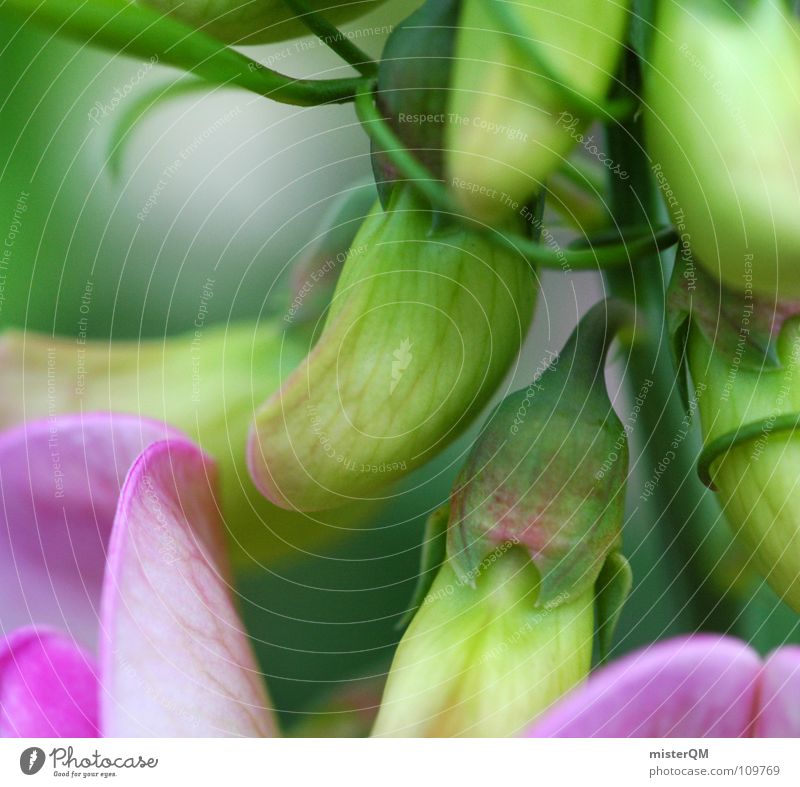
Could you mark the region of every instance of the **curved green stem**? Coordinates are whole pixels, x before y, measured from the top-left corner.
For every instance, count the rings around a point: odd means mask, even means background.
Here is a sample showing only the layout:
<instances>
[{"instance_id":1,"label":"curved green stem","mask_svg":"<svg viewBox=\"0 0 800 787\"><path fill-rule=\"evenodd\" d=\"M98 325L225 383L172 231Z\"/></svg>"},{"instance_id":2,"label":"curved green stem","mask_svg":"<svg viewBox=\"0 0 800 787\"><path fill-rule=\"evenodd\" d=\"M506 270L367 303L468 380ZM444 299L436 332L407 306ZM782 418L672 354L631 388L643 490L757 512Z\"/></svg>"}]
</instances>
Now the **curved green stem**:
<instances>
[{"instance_id":1,"label":"curved green stem","mask_svg":"<svg viewBox=\"0 0 800 787\"><path fill-rule=\"evenodd\" d=\"M555 70L544 55L534 38L528 34L524 35L514 32L520 27L508 2L487 2L484 7L492 15L521 57L535 66L543 77L548 80L559 94L561 99L570 105L588 121L601 115L608 120L619 120L631 115L635 106L633 101L627 97L596 101L590 100L578 89L572 86L569 80Z\"/></svg>"},{"instance_id":2,"label":"curved green stem","mask_svg":"<svg viewBox=\"0 0 800 787\"><path fill-rule=\"evenodd\" d=\"M742 426L715 439L706 445L701 453L697 463L697 471L700 481L711 490L716 490L711 473L711 465L720 457L736 447L775 433L793 433L800 428L800 414L792 413L751 422Z\"/></svg>"},{"instance_id":3,"label":"curved green stem","mask_svg":"<svg viewBox=\"0 0 800 787\"><path fill-rule=\"evenodd\" d=\"M671 227L648 228L646 233L628 237L623 229L617 231L617 242L593 244L589 238L589 248L562 248L554 241L546 246L521 234L486 226L463 212L442 181L438 179L406 148L376 107L371 84L365 84L355 97L355 106L358 117L367 134L393 162L401 173L425 196L434 208L476 228L497 242L519 253L534 267L555 268L563 270L594 270L613 267L627 266L637 257L670 247L677 242L677 236ZM534 216L534 230L541 231L541 221L537 227Z\"/></svg>"},{"instance_id":4,"label":"curved green stem","mask_svg":"<svg viewBox=\"0 0 800 787\"><path fill-rule=\"evenodd\" d=\"M327 20L319 13L310 8L304 0L283 0L303 24L326 45L348 63L365 76L374 76L377 71L377 65L367 54L344 35L341 30Z\"/></svg>"},{"instance_id":5,"label":"curved green stem","mask_svg":"<svg viewBox=\"0 0 800 787\"><path fill-rule=\"evenodd\" d=\"M657 513L657 526L663 537L664 558L676 568L677 580L683 587L695 628L720 631L736 630L741 610L734 591L721 578L721 559L711 532L717 527L724 527L717 503L699 482L693 470L697 454L696 444L689 433L665 326L666 281L659 256L651 254L640 257L629 269L610 270L606 274L612 292L633 301L645 315L649 330L643 342L633 348L628 369L629 388L636 394L646 380L653 381L639 414L646 477L662 464L667 450L674 451L674 456L656 482L649 499L649 510ZM626 167L630 180L613 179L611 193L612 212L618 223L629 225L647 224L660 219L661 212L648 158L643 145L641 122L630 120L622 124L608 124L609 152ZM631 55L628 78L638 79L638 61Z\"/></svg>"},{"instance_id":6,"label":"curved green stem","mask_svg":"<svg viewBox=\"0 0 800 787\"><path fill-rule=\"evenodd\" d=\"M251 59L207 34L146 6L124 0L94 0L77 4L72 0L4 0L2 9L51 31L115 52L136 56L158 64L174 66L213 84L237 86L279 102L300 106L311 106L352 101L363 82L363 77L322 80L295 79L274 71Z\"/></svg>"}]
</instances>

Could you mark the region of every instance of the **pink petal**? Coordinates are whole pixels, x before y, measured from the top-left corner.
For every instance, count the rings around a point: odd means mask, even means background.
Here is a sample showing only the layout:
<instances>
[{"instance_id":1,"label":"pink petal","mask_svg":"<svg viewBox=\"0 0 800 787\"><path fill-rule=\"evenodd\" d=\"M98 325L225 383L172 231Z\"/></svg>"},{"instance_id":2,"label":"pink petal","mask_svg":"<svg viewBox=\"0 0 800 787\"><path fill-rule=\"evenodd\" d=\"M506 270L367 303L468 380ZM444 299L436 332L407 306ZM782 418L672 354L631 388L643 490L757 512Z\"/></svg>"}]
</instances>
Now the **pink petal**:
<instances>
[{"instance_id":1,"label":"pink petal","mask_svg":"<svg viewBox=\"0 0 800 787\"><path fill-rule=\"evenodd\" d=\"M25 625L51 625L69 632L78 641L94 650L106 547L122 482L135 458L149 443L176 433L162 423L119 414L99 413L54 417L22 425L0 435L0 575L3 579L3 591L0 595L0 635Z\"/></svg>"},{"instance_id":2,"label":"pink petal","mask_svg":"<svg viewBox=\"0 0 800 787\"><path fill-rule=\"evenodd\" d=\"M90 657L69 638L61 633L45 629L25 628L12 633L0 648L0 737L94 737L98 736L97 719L98 688L94 665Z\"/></svg>"},{"instance_id":3,"label":"pink petal","mask_svg":"<svg viewBox=\"0 0 800 787\"><path fill-rule=\"evenodd\" d=\"M749 734L761 663L756 653L743 643L731 638L713 635L698 635L669 640L632 654L600 670L530 728L527 734L533 737L741 737Z\"/></svg>"},{"instance_id":4,"label":"pink petal","mask_svg":"<svg viewBox=\"0 0 800 787\"><path fill-rule=\"evenodd\" d=\"M762 670L759 697L759 706L754 725L754 735L758 737L800 737L800 646L783 646L770 655Z\"/></svg>"},{"instance_id":5,"label":"pink petal","mask_svg":"<svg viewBox=\"0 0 800 787\"><path fill-rule=\"evenodd\" d=\"M103 599L103 637L101 641L101 678L105 691L101 704L102 729L106 736L267 736L274 732L263 683L245 631L235 609L223 559L223 533L215 496L216 472L212 463L194 444L180 439L154 444L138 459L125 484L115 522Z\"/></svg>"}]
</instances>

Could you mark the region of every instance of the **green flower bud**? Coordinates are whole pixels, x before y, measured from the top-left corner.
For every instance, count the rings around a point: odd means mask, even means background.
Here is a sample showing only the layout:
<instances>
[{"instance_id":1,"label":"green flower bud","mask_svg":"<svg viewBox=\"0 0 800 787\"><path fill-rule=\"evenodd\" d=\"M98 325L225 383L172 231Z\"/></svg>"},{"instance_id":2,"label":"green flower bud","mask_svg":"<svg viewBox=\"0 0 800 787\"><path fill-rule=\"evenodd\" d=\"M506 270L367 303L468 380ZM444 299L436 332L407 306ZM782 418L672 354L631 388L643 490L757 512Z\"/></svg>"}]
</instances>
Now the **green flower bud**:
<instances>
[{"instance_id":1,"label":"green flower bud","mask_svg":"<svg viewBox=\"0 0 800 787\"><path fill-rule=\"evenodd\" d=\"M616 0L534 0L513 4L493 4L478 0L463 0L452 78L446 139L447 176L455 194L470 213L491 221L504 214L516 202L516 210L538 192L544 179L558 167L592 119L553 83L553 72L588 103L601 102L607 94L618 62L628 19L628 2ZM546 75L519 47L527 41L536 46L551 75ZM493 5L508 5L507 15L513 20L513 29L502 33Z\"/></svg>"},{"instance_id":2,"label":"green flower bud","mask_svg":"<svg viewBox=\"0 0 800 787\"><path fill-rule=\"evenodd\" d=\"M404 636L394 659L373 734L379 736L447 737L452 736L509 736L521 732L533 719L588 675L591 662L594 618L592 590L548 607L537 607L539 577L536 569L522 549L512 546L487 558L483 569L474 575L474 588L462 581L449 562L442 567L421 607Z\"/></svg>"},{"instance_id":3,"label":"green flower bud","mask_svg":"<svg viewBox=\"0 0 800 787\"><path fill-rule=\"evenodd\" d=\"M645 77L647 136L656 176L674 221L691 246L697 260L726 285L739 291L746 289L749 277L756 292L790 298L800 295L800 93L800 26L780 0L757 0L742 19L723 3L676 0L662 3L649 67Z\"/></svg>"},{"instance_id":4,"label":"green flower bud","mask_svg":"<svg viewBox=\"0 0 800 787\"><path fill-rule=\"evenodd\" d=\"M266 321L259 325L201 326L188 333L157 340L107 342L87 339L83 334L74 339L48 337L31 333L7 332L0 337L0 403L0 429L23 421L64 412L113 411L131 413L164 421L184 431L219 463L222 506L233 558L239 568L248 568L256 561L273 561L305 548L316 547L359 523L353 512L344 509L313 521L269 504L255 488L246 469L246 442L254 405L279 387L282 377L301 362L308 343L290 331L284 333L282 321Z\"/></svg>"},{"instance_id":5,"label":"green flower bud","mask_svg":"<svg viewBox=\"0 0 800 787\"><path fill-rule=\"evenodd\" d=\"M632 315L625 305L611 301L598 304L585 316L560 355L531 387L508 397L491 415L454 486L446 534L436 535L443 519L440 511L431 516L423 558L423 577L430 573L435 554L446 537L446 558L398 648L374 731L379 735L513 735L589 673L597 608L601 650L605 653L631 582L627 564L619 552L627 470L627 436L608 399L603 374L606 350L616 330L628 324Z\"/></svg>"},{"instance_id":6,"label":"green flower bud","mask_svg":"<svg viewBox=\"0 0 800 787\"><path fill-rule=\"evenodd\" d=\"M459 476L451 498L451 515L455 524L451 530L449 548L461 577L467 577L496 546L510 540L525 547L541 573L540 598L548 603L565 591L578 596L593 586L608 555L619 547L624 509L624 492L628 469L627 435L609 400L603 374L606 349L618 329L632 322L632 313L623 302L604 301L589 310L561 352L533 384L507 397L492 413Z\"/></svg>"},{"instance_id":7,"label":"green flower bud","mask_svg":"<svg viewBox=\"0 0 800 787\"><path fill-rule=\"evenodd\" d=\"M138 0L143 3L166 13L170 13L184 22L207 32L228 43L253 44L276 42L308 34L308 29L284 0L201 0ZM323 13L328 21L338 25L356 18L378 7L385 0L346 0L305 0L310 10Z\"/></svg>"},{"instance_id":8,"label":"green flower bud","mask_svg":"<svg viewBox=\"0 0 800 787\"><path fill-rule=\"evenodd\" d=\"M762 354L761 363L749 363L743 356L714 349L705 332L695 325L691 330L688 357L706 444L733 434L744 438L730 449L722 451L709 468L710 476L734 535L752 557L754 565L778 595L796 611L800 613L800 524L796 515L800 507L800 435L781 428L781 419L788 417L792 419L800 412L800 320L795 318L784 323L775 346L779 363L771 366Z\"/></svg>"},{"instance_id":9,"label":"green flower bud","mask_svg":"<svg viewBox=\"0 0 800 787\"><path fill-rule=\"evenodd\" d=\"M531 272L522 258L464 226L433 229L434 214L423 209L410 187L395 189L387 213L376 206L353 242L322 333L311 354L257 414L249 451L250 468L259 489L278 505L305 510L323 509L371 494L382 485L407 473L444 448L487 402L517 354L531 319L535 293Z\"/></svg>"}]
</instances>

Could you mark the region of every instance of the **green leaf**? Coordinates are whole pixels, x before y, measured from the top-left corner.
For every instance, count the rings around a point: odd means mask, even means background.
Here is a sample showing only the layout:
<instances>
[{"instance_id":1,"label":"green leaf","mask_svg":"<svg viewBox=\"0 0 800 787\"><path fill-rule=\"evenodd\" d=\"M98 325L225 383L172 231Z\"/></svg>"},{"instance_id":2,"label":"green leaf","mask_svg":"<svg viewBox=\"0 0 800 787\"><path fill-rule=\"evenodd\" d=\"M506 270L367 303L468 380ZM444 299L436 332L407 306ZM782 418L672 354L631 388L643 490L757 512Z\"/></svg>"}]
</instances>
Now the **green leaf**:
<instances>
[{"instance_id":1,"label":"green leaf","mask_svg":"<svg viewBox=\"0 0 800 787\"><path fill-rule=\"evenodd\" d=\"M606 559L596 584L597 634L601 663L605 662L610 652L615 632L621 613L632 587L633 578L631 569L627 560L621 552L612 552Z\"/></svg>"},{"instance_id":2,"label":"green leaf","mask_svg":"<svg viewBox=\"0 0 800 787\"><path fill-rule=\"evenodd\" d=\"M208 35L156 10L125 0L44 0L4 0L2 10L56 32L92 45L178 68L214 84L237 86L280 102L302 106L351 101L362 80L356 78L314 81L294 79L271 70Z\"/></svg>"}]
</instances>

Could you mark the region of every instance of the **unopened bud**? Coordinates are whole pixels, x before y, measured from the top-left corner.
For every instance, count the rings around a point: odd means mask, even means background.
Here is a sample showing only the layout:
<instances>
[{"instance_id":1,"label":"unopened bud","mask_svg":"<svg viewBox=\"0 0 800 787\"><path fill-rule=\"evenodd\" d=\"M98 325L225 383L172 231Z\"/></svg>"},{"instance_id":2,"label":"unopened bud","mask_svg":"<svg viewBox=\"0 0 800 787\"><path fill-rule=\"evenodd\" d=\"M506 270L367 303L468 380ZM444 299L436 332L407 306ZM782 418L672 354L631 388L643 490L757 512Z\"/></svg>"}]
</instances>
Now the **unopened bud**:
<instances>
[{"instance_id":1,"label":"unopened bud","mask_svg":"<svg viewBox=\"0 0 800 787\"><path fill-rule=\"evenodd\" d=\"M374 732L379 735L448 736L513 735L588 674L592 655L596 607L601 651L605 651L630 586L629 568L619 552L627 463L627 438L606 393L603 372L606 351L616 331L631 322L631 312L620 302L602 302L585 316L562 352L530 390L511 395L496 409L472 450L451 496L446 558L398 648ZM437 512L428 523L434 530L442 520ZM428 543L440 543L433 533Z\"/></svg>"},{"instance_id":2,"label":"unopened bud","mask_svg":"<svg viewBox=\"0 0 800 787\"><path fill-rule=\"evenodd\" d=\"M528 0L516 3L492 3L481 0L463 0L451 84L446 141L447 151L447 178L455 196L473 214L489 220L505 215L514 204L517 211L539 191L545 178L560 165L593 118L586 108L605 99L617 66L628 19L628 3L620 0ZM546 74L518 47L527 40L538 49L551 74ZM585 100L578 108L553 81L554 74ZM503 30L494 7L504 6L514 29Z\"/></svg>"},{"instance_id":3,"label":"unopened bud","mask_svg":"<svg viewBox=\"0 0 800 787\"><path fill-rule=\"evenodd\" d=\"M672 0L661 3L650 66L645 76L647 137L655 174L674 221L700 263L729 287L742 292L750 287L767 296L800 297L800 92L800 26L781 0L757 0L740 16L725 3Z\"/></svg>"},{"instance_id":4,"label":"unopened bud","mask_svg":"<svg viewBox=\"0 0 800 787\"><path fill-rule=\"evenodd\" d=\"M458 227L434 231L432 213L423 207L409 186L396 189L386 213L377 206L358 232L340 277L323 331L310 355L258 412L249 448L250 469L258 488L280 506L305 510L328 508L369 495L423 463L449 443L484 405L502 379L526 335L536 294L529 268L522 258L473 230Z\"/></svg>"}]
</instances>

